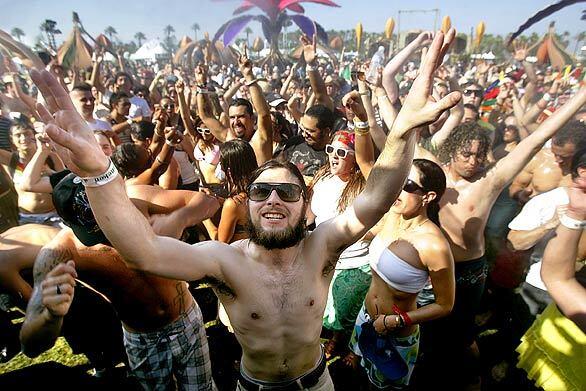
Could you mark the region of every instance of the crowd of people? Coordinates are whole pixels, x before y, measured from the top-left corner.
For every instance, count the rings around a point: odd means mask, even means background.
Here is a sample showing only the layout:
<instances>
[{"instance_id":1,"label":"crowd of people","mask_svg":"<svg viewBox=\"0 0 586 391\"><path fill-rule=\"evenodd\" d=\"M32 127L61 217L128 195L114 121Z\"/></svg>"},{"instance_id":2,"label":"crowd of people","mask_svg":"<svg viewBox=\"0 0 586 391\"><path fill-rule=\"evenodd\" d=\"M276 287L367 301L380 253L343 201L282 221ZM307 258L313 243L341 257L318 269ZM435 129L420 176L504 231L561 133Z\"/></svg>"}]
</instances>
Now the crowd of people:
<instances>
[{"instance_id":1,"label":"crowd of people","mask_svg":"<svg viewBox=\"0 0 586 391\"><path fill-rule=\"evenodd\" d=\"M504 64L445 57L456 34L453 28L446 32L423 32L405 47L388 54L384 67L376 68L367 60L319 57L315 38L301 38L302 53L294 63L252 62L244 46L236 65L215 62L211 42L202 39L196 52L196 66L168 63L105 62L97 47L91 69L64 69L49 57L45 68L16 66L7 55L3 58L0 129L0 290L27 311L19 334L23 352L32 358L49 349L62 333L85 353L98 374L122 360L130 376L145 389L223 390L213 370L220 352L210 352L202 311L192 293L193 284L209 284L218 298L218 316L242 348L235 375L237 390L357 389L331 378L328 365L337 356L345 372L355 374L361 389L481 389L483 352L477 343L482 316L514 311L505 298L519 292L529 320L512 338L516 364L543 389L585 389L586 291L583 278L586 251L581 233L586 224L586 86L582 65L557 70L527 61L527 49L519 44ZM573 354L550 353L565 342ZM97 304L88 295L94 291L108 300Z\"/></svg>"}]
</instances>

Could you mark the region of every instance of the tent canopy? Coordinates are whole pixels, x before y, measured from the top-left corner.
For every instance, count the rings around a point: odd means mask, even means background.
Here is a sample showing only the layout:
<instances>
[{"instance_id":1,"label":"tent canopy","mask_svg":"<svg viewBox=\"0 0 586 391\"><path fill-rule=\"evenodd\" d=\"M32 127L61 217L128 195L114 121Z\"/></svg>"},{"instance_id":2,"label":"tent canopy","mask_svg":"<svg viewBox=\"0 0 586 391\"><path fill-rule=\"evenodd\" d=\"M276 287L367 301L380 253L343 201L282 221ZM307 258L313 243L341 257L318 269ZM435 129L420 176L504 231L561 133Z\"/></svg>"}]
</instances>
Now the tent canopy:
<instances>
[{"instance_id":1,"label":"tent canopy","mask_svg":"<svg viewBox=\"0 0 586 391\"><path fill-rule=\"evenodd\" d=\"M137 51L130 56L130 60L150 60L154 61L158 58L165 55L166 51L163 47L161 43L158 39L151 39L143 44Z\"/></svg>"}]
</instances>

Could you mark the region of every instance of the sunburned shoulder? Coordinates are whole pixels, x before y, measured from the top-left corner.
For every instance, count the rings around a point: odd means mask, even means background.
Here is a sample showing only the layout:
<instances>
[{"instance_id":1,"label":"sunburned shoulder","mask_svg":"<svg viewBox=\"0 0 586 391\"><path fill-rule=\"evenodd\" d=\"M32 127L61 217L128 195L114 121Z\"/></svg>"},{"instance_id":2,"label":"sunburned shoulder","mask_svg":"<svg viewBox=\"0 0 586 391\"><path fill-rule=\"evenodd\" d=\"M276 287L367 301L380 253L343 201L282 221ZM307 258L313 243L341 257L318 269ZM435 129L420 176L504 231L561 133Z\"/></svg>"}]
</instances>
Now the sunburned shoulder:
<instances>
[{"instance_id":1,"label":"sunburned shoulder","mask_svg":"<svg viewBox=\"0 0 586 391\"><path fill-rule=\"evenodd\" d=\"M408 239L419 252L432 253L436 253L434 252L449 250L449 244L447 240L441 231L437 228L435 229L413 235Z\"/></svg>"}]
</instances>

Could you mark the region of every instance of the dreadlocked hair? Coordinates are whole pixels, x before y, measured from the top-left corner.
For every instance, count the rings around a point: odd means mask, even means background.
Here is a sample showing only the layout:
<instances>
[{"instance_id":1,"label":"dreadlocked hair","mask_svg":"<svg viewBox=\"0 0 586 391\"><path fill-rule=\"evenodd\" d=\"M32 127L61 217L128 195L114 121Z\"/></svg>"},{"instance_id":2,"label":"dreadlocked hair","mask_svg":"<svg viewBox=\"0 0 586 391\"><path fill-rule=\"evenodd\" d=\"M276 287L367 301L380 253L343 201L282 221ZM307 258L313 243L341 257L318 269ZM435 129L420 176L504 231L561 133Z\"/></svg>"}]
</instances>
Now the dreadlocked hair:
<instances>
[{"instance_id":1,"label":"dreadlocked hair","mask_svg":"<svg viewBox=\"0 0 586 391\"><path fill-rule=\"evenodd\" d=\"M484 129L475 123L469 123L467 124L461 124L457 126L440 148L438 152L438 157L442 163L449 163L459 152L469 149L473 141L479 141L479 155L484 157L484 165L491 144L491 140L488 131Z\"/></svg>"}]
</instances>

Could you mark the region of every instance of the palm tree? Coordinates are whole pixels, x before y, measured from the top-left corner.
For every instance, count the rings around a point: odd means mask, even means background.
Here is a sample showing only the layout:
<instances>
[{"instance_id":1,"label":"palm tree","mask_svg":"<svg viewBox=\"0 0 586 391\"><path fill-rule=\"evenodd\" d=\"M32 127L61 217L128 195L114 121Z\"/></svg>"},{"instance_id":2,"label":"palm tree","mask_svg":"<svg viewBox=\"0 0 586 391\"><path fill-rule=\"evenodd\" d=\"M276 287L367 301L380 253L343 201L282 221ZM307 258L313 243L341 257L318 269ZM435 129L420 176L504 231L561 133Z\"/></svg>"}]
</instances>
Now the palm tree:
<instances>
[{"instance_id":1,"label":"palm tree","mask_svg":"<svg viewBox=\"0 0 586 391\"><path fill-rule=\"evenodd\" d=\"M249 35L253 33L252 29L249 27L247 27L244 31L246 35L246 43L248 47L250 45L249 40Z\"/></svg>"},{"instance_id":2,"label":"palm tree","mask_svg":"<svg viewBox=\"0 0 586 391\"><path fill-rule=\"evenodd\" d=\"M200 27L198 23L194 23L191 27L192 30L194 30L194 40L197 41L197 33L200 29Z\"/></svg>"},{"instance_id":3,"label":"palm tree","mask_svg":"<svg viewBox=\"0 0 586 391\"><path fill-rule=\"evenodd\" d=\"M54 52L56 49L55 35L57 34L61 34L61 31L58 29L56 29L56 23L58 22L51 20L47 19L41 24L40 28L42 32L44 32L47 36L48 43L50 47Z\"/></svg>"},{"instance_id":4,"label":"palm tree","mask_svg":"<svg viewBox=\"0 0 586 391\"><path fill-rule=\"evenodd\" d=\"M17 27L16 27L11 30L11 35L17 38L17 40L21 41L21 37L25 35L24 31L21 29Z\"/></svg>"},{"instance_id":5,"label":"palm tree","mask_svg":"<svg viewBox=\"0 0 586 391\"><path fill-rule=\"evenodd\" d=\"M168 25L164 28L164 32L167 37L169 37L175 32L174 28L170 25Z\"/></svg>"},{"instance_id":6,"label":"palm tree","mask_svg":"<svg viewBox=\"0 0 586 391\"><path fill-rule=\"evenodd\" d=\"M117 32L115 28L111 26L108 26L104 31L105 34L109 37L111 41L113 40L113 36L117 34Z\"/></svg>"},{"instance_id":7,"label":"palm tree","mask_svg":"<svg viewBox=\"0 0 586 391\"><path fill-rule=\"evenodd\" d=\"M142 47L142 41L146 39L146 36L141 32L137 32L134 36L135 39L137 40L139 48L141 45Z\"/></svg>"},{"instance_id":8,"label":"palm tree","mask_svg":"<svg viewBox=\"0 0 586 391\"><path fill-rule=\"evenodd\" d=\"M586 40L586 32L582 31L575 36L576 42L576 44L573 55L576 56L576 54L580 46L581 42L584 42L582 41Z\"/></svg>"}]
</instances>

